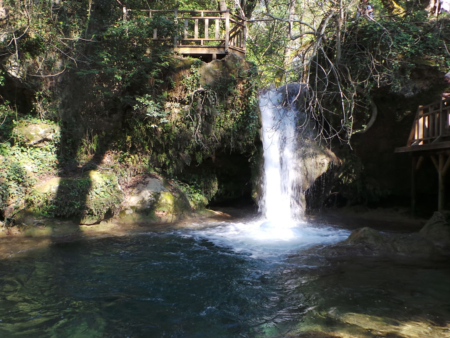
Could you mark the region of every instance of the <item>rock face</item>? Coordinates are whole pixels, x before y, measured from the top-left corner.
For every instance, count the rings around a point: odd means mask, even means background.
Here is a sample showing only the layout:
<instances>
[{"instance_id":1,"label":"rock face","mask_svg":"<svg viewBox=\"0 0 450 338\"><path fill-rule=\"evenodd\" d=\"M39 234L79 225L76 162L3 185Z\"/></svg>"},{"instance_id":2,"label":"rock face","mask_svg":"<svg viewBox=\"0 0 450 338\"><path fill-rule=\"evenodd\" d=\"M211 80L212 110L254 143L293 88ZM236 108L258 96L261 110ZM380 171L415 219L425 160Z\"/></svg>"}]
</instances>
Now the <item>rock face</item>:
<instances>
[{"instance_id":1,"label":"rock face","mask_svg":"<svg viewBox=\"0 0 450 338\"><path fill-rule=\"evenodd\" d=\"M420 235L436 244L441 247L450 248L450 212L435 212L432 217L420 231Z\"/></svg>"},{"instance_id":2,"label":"rock face","mask_svg":"<svg viewBox=\"0 0 450 338\"><path fill-rule=\"evenodd\" d=\"M24 78L26 75L26 70L17 58L16 54L14 54L4 59L2 63L5 70L12 78L20 80ZM0 17L2 14L6 16L6 12L2 13L0 10Z\"/></svg>"}]
</instances>

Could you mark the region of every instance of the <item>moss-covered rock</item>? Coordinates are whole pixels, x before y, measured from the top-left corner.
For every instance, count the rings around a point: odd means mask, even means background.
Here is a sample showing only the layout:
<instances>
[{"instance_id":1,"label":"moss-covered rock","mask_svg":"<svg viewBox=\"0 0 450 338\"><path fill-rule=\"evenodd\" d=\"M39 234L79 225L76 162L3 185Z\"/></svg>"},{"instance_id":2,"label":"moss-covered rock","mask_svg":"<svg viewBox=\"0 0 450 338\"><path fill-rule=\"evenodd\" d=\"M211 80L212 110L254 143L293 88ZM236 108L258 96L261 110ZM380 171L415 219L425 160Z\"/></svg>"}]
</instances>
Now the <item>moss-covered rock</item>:
<instances>
[{"instance_id":1,"label":"moss-covered rock","mask_svg":"<svg viewBox=\"0 0 450 338\"><path fill-rule=\"evenodd\" d=\"M30 124L22 123L14 128L14 134L19 144L24 144L25 146L29 146L42 147L55 140L59 139L60 129L58 125L46 123L38 123Z\"/></svg>"},{"instance_id":2,"label":"moss-covered rock","mask_svg":"<svg viewBox=\"0 0 450 338\"><path fill-rule=\"evenodd\" d=\"M164 223L177 221L191 215L192 211L196 210L196 205L191 205L191 201L186 193L182 192L176 185L167 183L163 178L156 175L145 175L137 177L135 182L125 189L126 192L124 200L121 206L122 211L120 212L119 217L121 222L162 222Z\"/></svg>"},{"instance_id":3,"label":"moss-covered rock","mask_svg":"<svg viewBox=\"0 0 450 338\"><path fill-rule=\"evenodd\" d=\"M33 192L29 198L30 205L29 210L38 214L46 216L53 216L67 218L73 218L81 224L94 224L106 219L114 216L118 211L123 198L123 193L119 187L116 175L112 172L90 171L81 177L73 178L56 177L35 187Z\"/></svg>"}]
</instances>

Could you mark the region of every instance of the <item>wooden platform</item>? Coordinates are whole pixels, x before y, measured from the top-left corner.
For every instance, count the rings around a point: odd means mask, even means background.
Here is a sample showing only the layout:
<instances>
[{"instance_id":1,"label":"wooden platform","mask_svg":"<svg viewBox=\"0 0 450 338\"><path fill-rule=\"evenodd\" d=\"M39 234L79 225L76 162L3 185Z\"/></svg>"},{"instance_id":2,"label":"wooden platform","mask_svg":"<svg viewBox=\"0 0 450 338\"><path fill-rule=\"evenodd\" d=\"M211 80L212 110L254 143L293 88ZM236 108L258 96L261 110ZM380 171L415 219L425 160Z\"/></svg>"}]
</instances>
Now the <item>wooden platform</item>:
<instances>
[{"instance_id":1,"label":"wooden platform","mask_svg":"<svg viewBox=\"0 0 450 338\"><path fill-rule=\"evenodd\" d=\"M152 41L159 41L176 52L183 55L190 56L203 56L208 57L212 60L226 56L228 54L235 54L241 57L245 57L246 51L246 43L247 29L245 19L230 13L230 10L222 11L202 10L198 11L182 10L142 10L124 9L124 20L137 13L143 13L150 18L154 18L159 17L174 22L182 33L175 34L175 36L165 36L155 28L153 31Z\"/></svg>"},{"instance_id":2,"label":"wooden platform","mask_svg":"<svg viewBox=\"0 0 450 338\"><path fill-rule=\"evenodd\" d=\"M450 149L450 103L442 100L426 106L419 106L415 118L406 147L395 148L396 153L410 152L431 151L437 150Z\"/></svg>"},{"instance_id":3,"label":"wooden platform","mask_svg":"<svg viewBox=\"0 0 450 338\"><path fill-rule=\"evenodd\" d=\"M410 153L412 156L411 179L411 206L413 214L416 206L416 173L419 169L425 158L429 158L437 170L439 183L438 189L438 210L443 211L445 204L445 175L450 167L450 102L442 100L426 106L419 106L413 124L406 146L394 149L396 153Z\"/></svg>"}]
</instances>

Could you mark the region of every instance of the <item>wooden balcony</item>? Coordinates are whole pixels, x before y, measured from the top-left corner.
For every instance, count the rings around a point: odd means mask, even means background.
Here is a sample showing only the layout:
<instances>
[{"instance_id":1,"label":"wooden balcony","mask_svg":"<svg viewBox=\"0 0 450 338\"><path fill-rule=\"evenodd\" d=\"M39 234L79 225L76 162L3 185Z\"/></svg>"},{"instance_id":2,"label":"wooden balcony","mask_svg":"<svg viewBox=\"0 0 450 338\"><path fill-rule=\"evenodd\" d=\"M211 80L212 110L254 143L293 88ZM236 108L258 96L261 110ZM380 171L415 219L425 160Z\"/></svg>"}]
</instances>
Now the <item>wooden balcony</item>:
<instances>
[{"instance_id":1,"label":"wooden balcony","mask_svg":"<svg viewBox=\"0 0 450 338\"><path fill-rule=\"evenodd\" d=\"M406 147L401 147L396 149L395 152L400 153L407 152L430 151L450 148L450 102L440 101L429 105L423 106L419 106L407 143Z\"/></svg>"},{"instance_id":2,"label":"wooden balcony","mask_svg":"<svg viewBox=\"0 0 450 338\"><path fill-rule=\"evenodd\" d=\"M229 10L224 11L202 10L198 11L182 10L140 10L124 9L124 20L138 12L143 13L150 18L160 16L167 20L173 21L182 33L179 33L174 36L164 36L154 28L152 39L163 43L168 47L172 48L180 54L188 56L201 57L212 60L223 57L231 53L239 56L244 57L246 53L246 21L241 17L231 14Z\"/></svg>"},{"instance_id":3,"label":"wooden balcony","mask_svg":"<svg viewBox=\"0 0 450 338\"><path fill-rule=\"evenodd\" d=\"M412 158L411 175L411 209L413 214L416 207L416 173L419 169L426 158L430 159L437 171L438 175L438 210L441 211L446 207L445 200L445 193L447 189L444 177L450 168L450 102L442 100L426 106L419 106L413 124L406 147L395 148L395 153L410 153Z\"/></svg>"}]
</instances>

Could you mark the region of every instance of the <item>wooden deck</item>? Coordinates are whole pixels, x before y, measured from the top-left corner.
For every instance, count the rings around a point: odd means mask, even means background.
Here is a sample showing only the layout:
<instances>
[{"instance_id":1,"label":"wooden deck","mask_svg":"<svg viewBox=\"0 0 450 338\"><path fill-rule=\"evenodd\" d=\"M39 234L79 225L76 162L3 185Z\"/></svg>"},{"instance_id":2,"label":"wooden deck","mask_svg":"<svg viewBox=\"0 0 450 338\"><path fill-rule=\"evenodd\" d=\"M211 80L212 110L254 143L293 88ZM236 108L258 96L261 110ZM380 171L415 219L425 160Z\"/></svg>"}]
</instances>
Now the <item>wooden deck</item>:
<instances>
[{"instance_id":1,"label":"wooden deck","mask_svg":"<svg viewBox=\"0 0 450 338\"><path fill-rule=\"evenodd\" d=\"M150 18L160 16L167 20L173 21L178 26L180 33L173 36L164 36L154 28L152 39L163 43L168 47L172 48L178 53L184 55L203 56L208 56L212 59L221 58L230 53L243 57L246 55L246 39L247 31L245 19L230 13L230 10L223 11L203 10L198 11L182 10L140 10L124 9L124 21L131 15L138 12L143 13Z\"/></svg>"},{"instance_id":2,"label":"wooden deck","mask_svg":"<svg viewBox=\"0 0 450 338\"><path fill-rule=\"evenodd\" d=\"M395 149L395 153L410 153L412 156L411 179L411 206L413 214L416 206L416 173L419 169L425 158L430 158L438 173L438 210L441 211L445 208L445 175L450 167L450 102L442 100L426 106L419 106L417 111L406 147L400 147Z\"/></svg>"},{"instance_id":3,"label":"wooden deck","mask_svg":"<svg viewBox=\"0 0 450 338\"><path fill-rule=\"evenodd\" d=\"M400 153L406 152L429 151L446 149L450 149L450 102L441 101L425 106L419 106L411 131L406 147L395 148L395 152Z\"/></svg>"}]
</instances>

